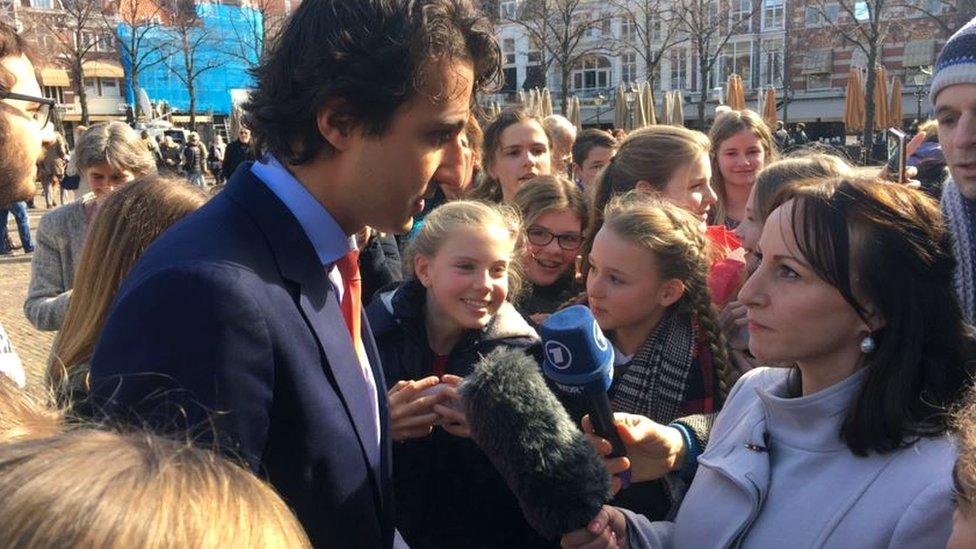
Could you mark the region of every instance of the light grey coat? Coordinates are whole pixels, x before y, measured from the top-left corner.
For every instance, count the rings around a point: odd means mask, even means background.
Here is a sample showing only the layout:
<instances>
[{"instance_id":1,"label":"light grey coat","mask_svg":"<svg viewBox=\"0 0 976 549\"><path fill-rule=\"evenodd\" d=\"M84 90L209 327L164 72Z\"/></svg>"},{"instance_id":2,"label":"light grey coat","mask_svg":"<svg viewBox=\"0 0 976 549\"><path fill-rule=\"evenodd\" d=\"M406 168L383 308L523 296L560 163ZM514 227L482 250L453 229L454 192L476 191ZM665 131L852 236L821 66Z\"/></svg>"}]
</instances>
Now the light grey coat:
<instances>
[{"instance_id":1,"label":"light grey coat","mask_svg":"<svg viewBox=\"0 0 976 549\"><path fill-rule=\"evenodd\" d=\"M36 232L36 248L32 260L30 281L24 311L29 321L39 330L54 331L59 330L68 309L77 264L80 258L87 230L86 224L85 205L94 201L94 195L88 194L75 201L52 210L41 218Z\"/></svg>"},{"instance_id":2,"label":"light grey coat","mask_svg":"<svg viewBox=\"0 0 976 549\"><path fill-rule=\"evenodd\" d=\"M956 448L949 436L921 439L906 448L888 454L857 457L846 447L839 435L840 425L864 380L865 369L843 381L814 394L797 398L786 398L787 368L758 368L742 376L715 422L707 449L700 457L698 471L674 522L650 522L645 518L626 511L631 548L789 547L793 549L808 548L944 548L951 532L953 507L950 496Z\"/></svg>"}]
</instances>

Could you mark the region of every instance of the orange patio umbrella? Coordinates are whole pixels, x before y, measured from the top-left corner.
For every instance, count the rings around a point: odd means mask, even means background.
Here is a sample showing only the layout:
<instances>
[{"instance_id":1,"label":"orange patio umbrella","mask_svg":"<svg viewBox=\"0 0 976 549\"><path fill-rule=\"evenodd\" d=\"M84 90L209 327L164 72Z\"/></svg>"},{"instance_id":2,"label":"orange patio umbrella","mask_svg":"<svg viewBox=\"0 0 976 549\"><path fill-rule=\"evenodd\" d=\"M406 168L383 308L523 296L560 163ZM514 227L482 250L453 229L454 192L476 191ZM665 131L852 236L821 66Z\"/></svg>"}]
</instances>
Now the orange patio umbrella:
<instances>
[{"instance_id":1,"label":"orange patio umbrella","mask_svg":"<svg viewBox=\"0 0 976 549\"><path fill-rule=\"evenodd\" d=\"M745 109L744 89L741 77L737 74L732 74L729 78L727 86L727 92L726 103L732 110L741 110Z\"/></svg>"},{"instance_id":2,"label":"orange patio umbrella","mask_svg":"<svg viewBox=\"0 0 976 549\"><path fill-rule=\"evenodd\" d=\"M874 102L875 106L874 123L874 129L879 131L884 130L890 127L888 113L888 96L887 75L883 66L878 66L875 71L875 79Z\"/></svg>"},{"instance_id":3,"label":"orange patio umbrella","mask_svg":"<svg viewBox=\"0 0 976 549\"><path fill-rule=\"evenodd\" d=\"M767 89L762 116L767 125L771 128L775 127L777 120L776 91L772 86Z\"/></svg>"},{"instance_id":4,"label":"orange patio umbrella","mask_svg":"<svg viewBox=\"0 0 976 549\"><path fill-rule=\"evenodd\" d=\"M897 78L894 78L891 91L891 98L889 104L888 121L890 126L901 126L904 117L903 112L902 87L901 80Z\"/></svg>"},{"instance_id":5,"label":"orange patio umbrella","mask_svg":"<svg viewBox=\"0 0 976 549\"><path fill-rule=\"evenodd\" d=\"M862 130L864 125L864 97L860 70L856 68L851 68L848 76L848 80L845 92L845 105L843 122L848 133L856 133Z\"/></svg>"}]
</instances>

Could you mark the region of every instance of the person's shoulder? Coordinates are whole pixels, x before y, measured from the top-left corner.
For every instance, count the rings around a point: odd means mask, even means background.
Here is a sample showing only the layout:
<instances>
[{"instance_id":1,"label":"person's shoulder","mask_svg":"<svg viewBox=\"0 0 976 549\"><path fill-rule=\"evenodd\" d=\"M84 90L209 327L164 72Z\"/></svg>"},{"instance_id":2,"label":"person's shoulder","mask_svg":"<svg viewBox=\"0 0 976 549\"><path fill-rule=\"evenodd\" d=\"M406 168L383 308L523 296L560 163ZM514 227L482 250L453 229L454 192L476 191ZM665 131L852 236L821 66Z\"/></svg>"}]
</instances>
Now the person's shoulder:
<instances>
[{"instance_id":1,"label":"person's shoulder","mask_svg":"<svg viewBox=\"0 0 976 549\"><path fill-rule=\"evenodd\" d=\"M40 219L38 226L38 231L46 232L51 231L57 232L80 228L84 229L85 220L84 209L84 198L76 200L58 207L44 214Z\"/></svg>"},{"instance_id":2,"label":"person's shoulder","mask_svg":"<svg viewBox=\"0 0 976 549\"><path fill-rule=\"evenodd\" d=\"M527 347L539 340L538 333L510 302L506 301L501 306L486 328L483 340L487 342L503 342Z\"/></svg>"}]
</instances>

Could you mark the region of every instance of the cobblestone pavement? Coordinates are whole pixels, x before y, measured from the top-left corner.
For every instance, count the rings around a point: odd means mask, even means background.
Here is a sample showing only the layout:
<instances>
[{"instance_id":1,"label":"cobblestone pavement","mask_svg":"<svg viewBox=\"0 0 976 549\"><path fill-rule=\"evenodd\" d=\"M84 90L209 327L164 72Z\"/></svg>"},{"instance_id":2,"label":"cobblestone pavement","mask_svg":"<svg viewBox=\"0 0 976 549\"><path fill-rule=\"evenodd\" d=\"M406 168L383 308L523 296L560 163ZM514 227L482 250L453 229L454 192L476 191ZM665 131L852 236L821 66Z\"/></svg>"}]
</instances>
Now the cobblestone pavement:
<instances>
[{"instance_id":1,"label":"cobblestone pavement","mask_svg":"<svg viewBox=\"0 0 976 549\"><path fill-rule=\"evenodd\" d=\"M0 321L7 332L28 374L29 385L37 388L43 379L43 372L52 344L55 332L44 332L37 330L28 322L23 312L23 304L26 297L30 273L30 255L25 255L22 249L16 249L11 256L0 256ZM33 234L40 218L47 210L30 209L28 213ZM21 245L12 214L6 228L16 246ZM39 201L43 206L43 199L38 196Z\"/></svg>"}]
</instances>

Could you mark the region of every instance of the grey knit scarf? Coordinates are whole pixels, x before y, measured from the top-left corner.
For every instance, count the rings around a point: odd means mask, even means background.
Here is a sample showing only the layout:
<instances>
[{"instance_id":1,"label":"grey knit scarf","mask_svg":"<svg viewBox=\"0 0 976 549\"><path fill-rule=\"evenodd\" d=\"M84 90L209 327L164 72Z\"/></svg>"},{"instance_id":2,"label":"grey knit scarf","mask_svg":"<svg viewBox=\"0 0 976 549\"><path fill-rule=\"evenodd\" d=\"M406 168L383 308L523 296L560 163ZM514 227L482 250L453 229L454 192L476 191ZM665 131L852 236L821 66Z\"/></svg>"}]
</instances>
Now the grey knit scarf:
<instances>
[{"instance_id":1,"label":"grey knit scarf","mask_svg":"<svg viewBox=\"0 0 976 549\"><path fill-rule=\"evenodd\" d=\"M956 290L965 321L972 325L976 318L976 268L976 206L962 195L957 185L950 178L944 186L941 201L941 207L948 228L952 236L953 251L958 263L954 277Z\"/></svg>"}]
</instances>

